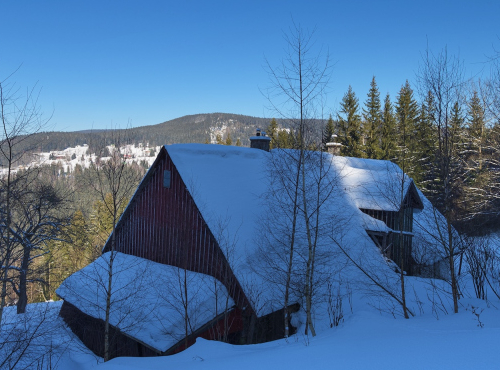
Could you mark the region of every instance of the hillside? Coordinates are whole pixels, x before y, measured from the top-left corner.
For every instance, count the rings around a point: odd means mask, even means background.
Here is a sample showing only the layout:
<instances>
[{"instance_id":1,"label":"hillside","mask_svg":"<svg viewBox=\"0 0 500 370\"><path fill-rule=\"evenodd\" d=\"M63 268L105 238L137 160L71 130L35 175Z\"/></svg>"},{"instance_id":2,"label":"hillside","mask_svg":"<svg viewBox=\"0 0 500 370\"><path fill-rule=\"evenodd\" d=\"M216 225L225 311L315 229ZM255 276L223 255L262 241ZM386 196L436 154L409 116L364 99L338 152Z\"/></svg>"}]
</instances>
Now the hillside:
<instances>
[{"instance_id":1,"label":"hillside","mask_svg":"<svg viewBox=\"0 0 500 370\"><path fill-rule=\"evenodd\" d=\"M117 130L118 135L122 136L128 142L132 144L144 143L153 146L176 143L202 143L210 139L214 140L217 133L225 138L228 132L235 142L239 137L243 145L249 145L249 137L254 134L257 127L266 128L271 120L269 119L234 114L220 113L188 115L158 124L132 128L127 130ZM85 144L92 146L106 138L109 140L109 132L105 130L87 130L72 132L42 132L34 135L33 139L36 144L36 151L45 152L60 150Z\"/></svg>"}]
</instances>

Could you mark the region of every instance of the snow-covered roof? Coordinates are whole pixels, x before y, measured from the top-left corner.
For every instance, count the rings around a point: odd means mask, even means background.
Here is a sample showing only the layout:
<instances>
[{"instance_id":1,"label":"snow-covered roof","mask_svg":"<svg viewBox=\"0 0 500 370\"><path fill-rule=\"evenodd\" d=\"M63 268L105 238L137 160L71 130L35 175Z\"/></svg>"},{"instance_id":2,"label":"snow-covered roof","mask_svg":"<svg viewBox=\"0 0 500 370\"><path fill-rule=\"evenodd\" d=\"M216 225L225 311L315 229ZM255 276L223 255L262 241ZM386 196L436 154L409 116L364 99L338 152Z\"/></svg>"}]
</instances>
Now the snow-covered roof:
<instances>
[{"instance_id":1,"label":"snow-covered roof","mask_svg":"<svg viewBox=\"0 0 500 370\"><path fill-rule=\"evenodd\" d=\"M271 172L270 161L273 156L288 155L286 151L274 150L269 153L262 150L230 146L198 144L176 144L165 147L205 220L220 244L238 280L243 283L250 281L254 286L264 284L262 279L249 265L249 261L257 252L261 221L268 210L265 199L269 191ZM384 223L361 212L359 208L390 210L398 210L400 204L400 191L402 172L399 167L388 161L381 161L333 156L326 154L325 164L333 189L324 207L325 213L349 221L347 226L342 228L343 240L350 240L362 249L373 247L373 243L364 230L381 231L391 231ZM320 243L325 246L332 245L330 237L325 235ZM404 192L408 190L411 180L404 175ZM262 309L261 314L272 312L272 307ZM266 288L262 291L272 291Z\"/></svg>"},{"instance_id":2,"label":"snow-covered roof","mask_svg":"<svg viewBox=\"0 0 500 370\"><path fill-rule=\"evenodd\" d=\"M283 292L276 292L269 286L267 277L254 266L264 239L263 222L273 223L283 216L284 211L271 212L268 202L274 175L277 170L274 164L294 155L294 150L273 150L269 152L257 149L219 145L195 144L173 144L165 148L208 226L214 236L257 315L261 316L280 308L283 301L277 297ZM391 232L386 224L360 211L364 209L396 211L400 209L402 184L404 195L414 185L398 166L388 161L341 157L324 153L323 162L326 183L332 188L324 190L328 195L322 207L322 231L318 244L328 254L336 240L352 247L364 255L373 254L372 259L382 258L366 231ZM303 248L306 243L304 233L297 231L297 249ZM311 165L307 172L313 185L318 165ZM250 295L258 290L260 302L266 302L258 308ZM414 213L417 221L429 217L428 210ZM424 231L430 235L436 229L431 226ZM419 192L416 197L425 197ZM425 233L417 227L417 232ZM272 213L273 220L268 217Z\"/></svg>"},{"instance_id":3,"label":"snow-covered roof","mask_svg":"<svg viewBox=\"0 0 500 370\"><path fill-rule=\"evenodd\" d=\"M363 209L393 211L399 211L401 204L401 189L405 196L412 182L412 181L398 166L390 161L334 156L332 162L342 179L344 190L353 200L358 208Z\"/></svg>"},{"instance_id":4,"label":"snow-covered roof","mask_svg":"<svg viewBox=\"0 0 500 370\"><path fill-rule=\"evenodd\" d=\"M184 298L184 278L186 278L188 294L188 316L193 332L234 305L233 299L226 300L228 293L224 286L213 277L154 262L134 256L115 252L112 268L113 273L112 278L110 324L126 334L161 352L165 351L185 337L183 306ZM67 278L56 291L57 295L75 306L87 315L100 319L105 320L106 297L110 256L112 252L107 252L89 265Z\"/></svg>"},{"instance_id":5,"label":"snow-covered roof","mask_svg":"<svg viewBox=\"0 0 500 370\"><path fill-rule=\"evenodd\" d=\"M236 277L241 284L249 283L258 285L262 284L262 280L256 276L249 267L247 262L248 258L256 249L255 237L258 232L257 221L261 216L264 208L263 195L267 190L269 185L269 173L267 163L269 153L262 150L233 146L198 144L175 144L166 146L167 151L206 222L224 253Z\"/></svg>"}]
</instances>

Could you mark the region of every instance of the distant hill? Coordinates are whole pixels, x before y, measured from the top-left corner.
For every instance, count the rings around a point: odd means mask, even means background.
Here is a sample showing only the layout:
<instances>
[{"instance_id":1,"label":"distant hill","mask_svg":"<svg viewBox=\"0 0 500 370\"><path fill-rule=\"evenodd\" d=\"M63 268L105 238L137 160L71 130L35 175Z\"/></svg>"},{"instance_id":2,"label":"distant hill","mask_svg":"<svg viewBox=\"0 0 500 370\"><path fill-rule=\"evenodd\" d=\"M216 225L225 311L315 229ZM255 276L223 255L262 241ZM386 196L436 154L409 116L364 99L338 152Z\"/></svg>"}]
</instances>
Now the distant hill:
<instances>
[{"instance_id":1,"label":"distant hill","mask_svg":"<svg viewBox=\"0 0 500 370\"><path fill-rule=\"evenodd\" d=\"M203 143L207 140L213 140L216 134L220 134L225 139L229 132L234 144L238 137L244 146L249 146L249 137L255 134L255 130L259 127L264 129L268 126L270 119L233 114L221 113L212 113L210 114L200 114L185 116L154 125L144 126L123 130L116 130L117 134L124 138L131 143L147 143L151 146L155 146L176 143L189 143L194 142ZM46 152L58 150L85 144L92 146L110 136L109 130L87 130L72 132L43 132L36 134L30 142L35 143L34 151Z\"/></svg>"}]
</instances>

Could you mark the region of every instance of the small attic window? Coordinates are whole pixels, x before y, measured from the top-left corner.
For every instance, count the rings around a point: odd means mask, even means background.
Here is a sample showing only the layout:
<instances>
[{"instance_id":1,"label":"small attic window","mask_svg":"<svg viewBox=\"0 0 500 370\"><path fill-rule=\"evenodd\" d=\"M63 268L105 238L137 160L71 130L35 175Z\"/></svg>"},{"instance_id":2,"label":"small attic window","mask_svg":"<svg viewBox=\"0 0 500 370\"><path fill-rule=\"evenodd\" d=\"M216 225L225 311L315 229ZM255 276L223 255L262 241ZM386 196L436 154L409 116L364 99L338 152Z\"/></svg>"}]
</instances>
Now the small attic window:
<instances>
[{"instance_id":1,"label":"small attic window","mask_svg":"<svg viewBox=\"0 0 500 370\"><path fill-rule=\"evenodd\" d=\"M167 170L164 170L163 181L163 187L166 188L170 188L171 184L171 171Z\"/></svg>"}]
</instances>

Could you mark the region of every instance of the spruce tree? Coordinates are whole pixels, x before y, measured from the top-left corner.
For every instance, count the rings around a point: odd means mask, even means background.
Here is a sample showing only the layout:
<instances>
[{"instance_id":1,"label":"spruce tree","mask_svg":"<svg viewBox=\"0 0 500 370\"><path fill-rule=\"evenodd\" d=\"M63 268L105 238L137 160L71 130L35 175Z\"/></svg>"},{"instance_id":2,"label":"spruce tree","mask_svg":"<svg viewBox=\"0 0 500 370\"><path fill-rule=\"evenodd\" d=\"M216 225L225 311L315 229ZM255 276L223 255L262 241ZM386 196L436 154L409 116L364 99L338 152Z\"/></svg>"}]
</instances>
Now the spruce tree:
<instances>
[{"instance_id":1,"label":"spruce tree","mask_svg":"<svg viewBox=\"0 0 500 370\"><path fill-rule=\"evenodd\" d=\"M480 170L482 168L483 156L483 148L485 140L485 112L478 95L478 91L474 91L472 96L467 105L468 109L467 116L467 120L469 144L469 149L472 153L473 158L477 163Z\"/></svg>"},{"instance_id":2,"label":"spruce tree","mask_svg":"<svg viewBox=\"0 0 500 370\"><path fill-rule=\"evenodd\" d=\"M401 167L404 162L405 171L412 177L414 176L414 166L409 165L414 163L415 143L415 128L418 117L418 105L413 96L413 92L408 81L406 81L405 85L403 85L397 97L396 110L396 118L398 134L398 153L397 162Z\"/></svg>"},{"instance_id":3,"label":"spruce tree","mask_svg":"<svg viewBox=\"0 0 500 370\"><path fill-rule=\"evenodd\" d=\"M323 144L325 144L329 142L332 142L332 137L335 133L335 127L331 114L330 114L329 118L325 127L323 131L323 141L322 139Z\"/></svg>"},{"instance_id":4,"label":"spruce tree","mask_svg":"<svg viewBox=\"0 0 500 370\"><path fill-rule=\"evenodd\" d=\"M460 106L458 102L455 102L451 114L451 122L449 126L449 130L448 134L451 147L451 154L456 158L460 158L463 154L464 144L465 140L464 135L464 126L465 120Z\"/></svg>"},{"instance_id":5,"label":"spruce tree","mask_svg":"<svg viewBox=\"0 0 500 370\"><path fill-rule=\"evenodd\" d=\"M468 181L467 179L469 175L465 167L465 148L466 142L464 134L465 130L465 121L459 102L454 103L451 113L450 123L447 127L445 134L449 152L449 156L446 158L448 163L444 163L449 167L450 179L453 183L450 187L450 192L448 199L455 212L455 216L463 215L467 211L464 207L465 203L464 192L465 188L464 184Z\"/></svg>"},{"instance_id":6,"label":"spruce tree","mask_svg":"<svg viewBox=\"0 0 500 370\"><path fill-rule=\"evenodd\" d=\"M426 186L436 176L436 172L434 168L435 160L435 155L437 144L436 128L434 126L434 116L435 112L433 95L429 92L421 106L419 117L415 125L415 133L413 142L415 161L414 165L413 178L415 182L423 191L427 190Z\"/></svg>"},{"instance_id":7,"label":"spruce tree","mask_svg":"<svg viewBox=\"0 0 500 370\"><path fill-rule=\"evenodd\" d=\"M293 133L286 130L279 130L277 136L276 144L275 147L282 148L293 148L295 139Z\"/></svg>"},{"instance_id":8,"label":"spruce tree","mask_svg":"<svg viewBox=\"0 0 500 370\"><path fill-rule=\"evenodd\" d=\"M381 148L380 159L391 160L395 158L396 154L397 147L396 134L396 122L394 114L394 110L388 93L384 101L384 106L382 114L381 142Z\"/></svg>"},{"instance_id":9,"label":"spruce tree","mask_svg":"<svg viewBox=\"0 0 500 370\"><path fill-rule=\"evenodd\" d=\"M356 157L362 157L363 155L361 137L361 119L358 110L358 100L350 85L347 92L344 96L341 103L341 109L340 111L342 115L338 114L339 128L339 141L342 145L341 150L341 155Z\"/></svg>"},{"instance_id":10,"label":"spruce tree","mask_svg":"<svg viewBox=\"0 0 500 370\"><path fill-rule=\"evenodd\" d=\"M240 147L242 145L240 139L241 138L237 138L236 144L234 144L238 147Z\"/></svg>"},{"instance_id":11,"label":"spruce tree","mask_svg":"<svg viewBox=\"0 0 500 370\"><path fill-rule=\"evenodd\" d=\"M271 139L270 145L270 149L276 148L278 143L278 126L275 118L273 118L270 123L266 130L267 134Z\"/></svg>"},{"instance_id":12,"label":"spruce tree","mask_svg":"<svg viewBox=\"0 0 500 370\"><path fill-rule=\"evenodd\" d=\"M223 145L224 145L224 142L221 134L217 134L216 137L216 144Z\"/></svg>"},{"instance_id":13,"label":"spruce tree","mask_svg":"<svg viewBox=\"0 0 500 370\"><path fill-rule=\"evenodd\" d=\"M225 145L230 146L232 145L232 139L230 133L228 132L225 143Z\"/></svg>"},{"instance_id":14,"label":"spruce tree","mask_svg":"<svg viewBox=\"0 0 500 370\"><path fill-rule=\"evenodd\" d=\"M380 158L382 155L381 151L380 134L382 118L381 115L381 109L380 94L376 83L375 76L373 76L368 94L368 98L363 109L364 124L363 122L364 134L366 139L365 148L366 157L376 159Z\"/></svg>"}]
</instances>

